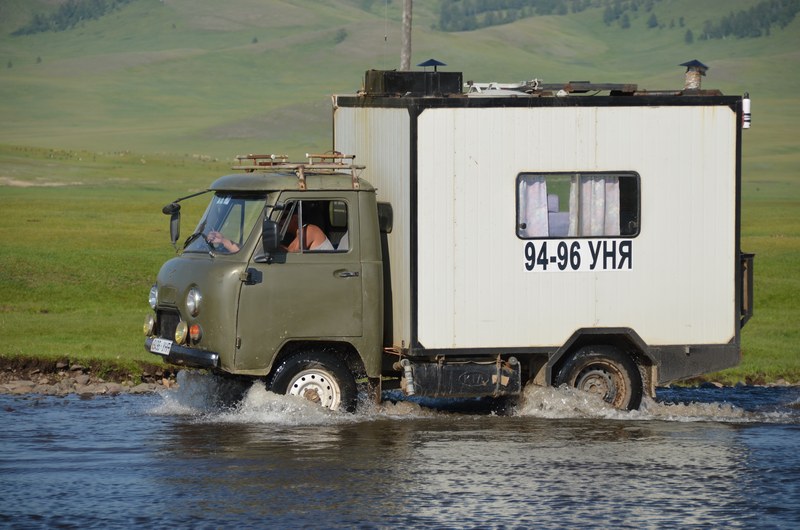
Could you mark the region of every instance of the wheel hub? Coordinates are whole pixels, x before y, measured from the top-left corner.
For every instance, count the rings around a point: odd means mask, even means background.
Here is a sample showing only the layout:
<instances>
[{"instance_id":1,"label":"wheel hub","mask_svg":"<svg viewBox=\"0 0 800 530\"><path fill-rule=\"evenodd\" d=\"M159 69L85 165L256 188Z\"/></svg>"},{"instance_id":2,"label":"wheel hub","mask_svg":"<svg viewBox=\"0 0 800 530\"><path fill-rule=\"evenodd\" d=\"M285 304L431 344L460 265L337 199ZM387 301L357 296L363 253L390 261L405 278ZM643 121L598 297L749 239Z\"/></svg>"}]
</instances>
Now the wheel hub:
<instances>
[{"instance_id":1,"label":"wheel hub","mask_svg":"<svg viewBox=\"0 0 800 530\"><path fill-rule=\"evenodd\" d=\"M302 397L323 407L334 410L339 407L341 399L341 392L334 378L329 375L326 371L318 369L307 369L297 374L290 383L288 389L288 394Z\"/></svg>"},{"instance_id":2,"label":"wheel hub","mask_svg":"<svg viewBox=\"0 0 800 530\"><path fill-rule=\"evenodd\" d=\"M611 402L617 393L617 388L612 375L600 368L592 368L581 373L575 385L577 389L598 395L605 401Z\"/></svg>"}]
</instances>

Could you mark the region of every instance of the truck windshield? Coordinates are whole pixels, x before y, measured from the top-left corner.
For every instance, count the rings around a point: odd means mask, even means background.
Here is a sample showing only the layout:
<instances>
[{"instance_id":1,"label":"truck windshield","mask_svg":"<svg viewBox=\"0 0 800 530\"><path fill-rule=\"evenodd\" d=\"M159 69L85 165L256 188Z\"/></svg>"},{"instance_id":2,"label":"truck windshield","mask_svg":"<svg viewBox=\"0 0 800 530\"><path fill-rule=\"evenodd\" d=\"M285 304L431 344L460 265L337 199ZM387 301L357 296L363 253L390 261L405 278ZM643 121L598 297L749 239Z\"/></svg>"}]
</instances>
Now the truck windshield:
<instances>
[{"instance_id":1,"label":"truck windshield","mask_svg":"<svg viewBox=\"0 0 800 530\"><path fill-rule=\"evenodd\" d=\"M265 205L266 194L217 192L213 197L205 213L201 219L193 235L188 238L183 252L210 252L230 254L238 252L246 241Z\"/></svg>"}]
</instances>

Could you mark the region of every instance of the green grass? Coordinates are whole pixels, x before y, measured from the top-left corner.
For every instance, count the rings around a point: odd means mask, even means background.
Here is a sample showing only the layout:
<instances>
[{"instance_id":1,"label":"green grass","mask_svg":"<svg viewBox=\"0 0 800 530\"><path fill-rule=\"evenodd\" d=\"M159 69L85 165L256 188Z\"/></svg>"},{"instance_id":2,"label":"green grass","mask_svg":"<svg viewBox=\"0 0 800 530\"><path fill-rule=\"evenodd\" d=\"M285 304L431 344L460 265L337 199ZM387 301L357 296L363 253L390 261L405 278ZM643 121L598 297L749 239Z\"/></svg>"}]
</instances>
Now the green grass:
<instances>
[{"instance_id":1,"label":"green grass","mask_svg":"<svg viewBox=\"0 0 800 530\"><path fill-rule=\"evenodd\" d=\"M396 68L399 61L400 3L356 0L213 1L209 0L139 0L100 20L86 22L67 32L10 37L35 11L54 7L51 0L8 0L0 4L0 225L5 240L0 249L0 355L68 356L75 359L152 360L142 346L141 323L147 310L146 295L160 264L173 254L161 206L175 197L205 188L237 153L282 152L299 159L305 152L330 148L330 94L356 91L367 68ZM460 33L434 31L438 2L415 3L412 65L433 57L448 63L446 70L464 71L464 80L510 82L539 78L546 82L582 80L635 83L648 90L681 88L684 61L696 58L711 66L702 86L737 95L749 90L753 100L753 129L744 132L742 248L755 253L755 316L743 330L743 364L715 377L728 382L782 377L800 382L800 187L796 179L800 168L800 20L766 38L683 42L687 27L698 37L704 21L721 15L718 3L683 0L663 0L654 4L662 29L646 29L644 13L632 18L628 31L603 25L601 8L574 15L530 18L507 25ZM726 1L725 12L754 5L758 0ZM202 211L202 200L184 206L185 220ZM683 15L686 27L668 26ZM341 29L347 38L336 42Z\"/></svg>"},{"instance_id":2,"label":"green grass","mask_svg":"<svg viewBox=\"0 0 800 530\"><path fill-rule=\"evenodd\" d=\"M152 360L142 347L141 323L148 309L146 296L160 265L173 254L169 239L166 219L159 207L188 190L203 189L225 166L193 159L146 159L128 154L108 155L7 147L0 150L5 175L14 174L13 181L0 181L1 232L12 235L0 249L0 335L3 339L2 354L64 356L74 359L102 358ZM187 218L198 217L205 205L197 201L186 203Z\"/></svg>"}]
</instances>

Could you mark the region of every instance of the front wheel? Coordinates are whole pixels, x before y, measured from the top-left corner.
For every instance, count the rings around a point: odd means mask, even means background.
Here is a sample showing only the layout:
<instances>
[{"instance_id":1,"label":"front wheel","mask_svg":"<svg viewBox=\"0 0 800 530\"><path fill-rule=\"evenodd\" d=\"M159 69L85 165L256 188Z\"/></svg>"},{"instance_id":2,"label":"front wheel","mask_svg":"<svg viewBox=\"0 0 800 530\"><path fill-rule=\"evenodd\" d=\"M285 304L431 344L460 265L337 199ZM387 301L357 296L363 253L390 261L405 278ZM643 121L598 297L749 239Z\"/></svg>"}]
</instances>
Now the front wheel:
<instances>
[{"instance_id":1,"label":"front wheel","mask_svg":"<svg viewBox=\"0 0 800 530\"><path fill-rule=\"evenodd\" d=\"M336 357L325 352L309 351L292 355L283 360L277 367L268 382L268 389L274 393L299 396L330 410L343 410L351 413L355 410L357 399L357 391L354 378L347 365Z\"/></svg>"},{"instance_id":2,"label":"front wheel","mask_svg":"<svg viewBox=\"0 0 800 530\"><path fill-rule=\"evenodd\" d=\"M643 391L642 378L636 364L631 358L612 346L601 345L584 347L571 356L559 371L554 382L556 386L565 385L599 395L602 399L616 408L630 410L637 409L641 403Z\"/></svg>"}]
</instances>

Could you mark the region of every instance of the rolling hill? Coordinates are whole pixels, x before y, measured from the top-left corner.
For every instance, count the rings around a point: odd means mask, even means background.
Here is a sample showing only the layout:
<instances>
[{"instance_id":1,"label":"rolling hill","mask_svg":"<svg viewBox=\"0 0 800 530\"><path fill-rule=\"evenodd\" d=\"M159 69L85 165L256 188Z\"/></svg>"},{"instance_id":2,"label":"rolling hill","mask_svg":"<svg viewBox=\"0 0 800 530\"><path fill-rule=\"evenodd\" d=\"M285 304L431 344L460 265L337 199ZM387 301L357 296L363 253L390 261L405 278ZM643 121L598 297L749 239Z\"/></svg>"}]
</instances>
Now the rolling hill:
<instances>
[{"instance_id":1,"label":"rolling hill","mask_svg":"<svg viewBox=\"0 0 800 530\"><path fill-rule=\"evenodd\" d=\"M64 0L3 0L0 5L0 105L0 143L104 151L197 153L226 158L243 151L287 151L293 155L329 146L330 94L358 90L365 69L395 69L399 62L401 0L230 0L223 4L210 0L134 0L120 5L96 20L82 20L69 29L14 36L13 32L29 23L34 16L53 15ZM649 89L681 87L683 70L678 64L696 57L711 67L704 86L734 93L749 91L753 98L754 126L749 142L757 158L792 155L798 135L796 95L800 85L800 20L760 38L700 40L704 25L732 12L758 5L759 0L731 0L724 3L683 0L627 1L641 7L627 12L629 28L604 23L605 10L615 2L596 0L579 12L562 15L532 16L472 31L440 32L440 1L415 2L412 65L434 56L475 81L515 81L538 78L550 83L578 79L599 82L630 82ZM688 29L697 36L690 45L685 41ZM661 22L652 28L652 16Z\"/></svg>"},{"instance_id":2,"label":"rolling hill","mask_svg":"<svg viewBox=\"0 0 800 530\"><path fill-rule=\"evenodd\" d=\"M149 358L136 331L146 307L146 295L158 266L171 255L159 204L207 185L227 164L205 162L249 152L280 152L299 159L306 151L330 149L330 95L359 90L365 69L395 69L399 63L402 0L0 0L0 229L10 237L0 249L0 336L5 340L2 354L110 356L116 359ZM412 65L433 57L448 64L443 69L464 72L464 80L509 82L536 79L549 83L584 80L600 83L632 83L649 90L682 88L685 60L698 59L710 67L702 86L752 96L753 128L743 134L742 248L756 254L756 314L743 333L744 363L728 380L784 378L800 382L800 188L797 183L800 166L800 20L775 23L758 38L703 37L766 6L798 7L800 0L420 0L415 2ZM80 8L111 6L97 17L80 15ZM475 24L472 30L441 31L446 24ZM187 219L201 215L202 203L186 206ZM32 21L55 29L29 32Z\"/></svg>"}]
</instances>

